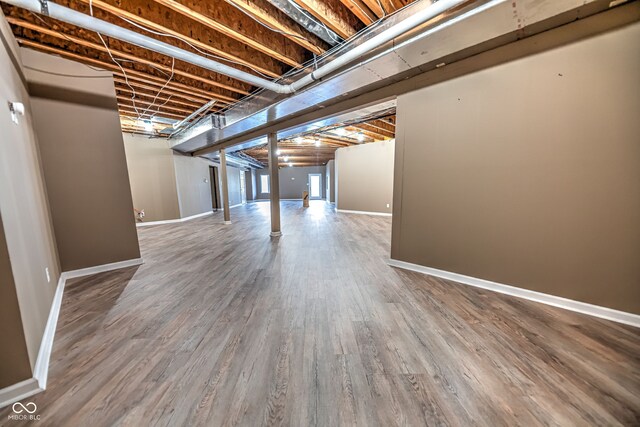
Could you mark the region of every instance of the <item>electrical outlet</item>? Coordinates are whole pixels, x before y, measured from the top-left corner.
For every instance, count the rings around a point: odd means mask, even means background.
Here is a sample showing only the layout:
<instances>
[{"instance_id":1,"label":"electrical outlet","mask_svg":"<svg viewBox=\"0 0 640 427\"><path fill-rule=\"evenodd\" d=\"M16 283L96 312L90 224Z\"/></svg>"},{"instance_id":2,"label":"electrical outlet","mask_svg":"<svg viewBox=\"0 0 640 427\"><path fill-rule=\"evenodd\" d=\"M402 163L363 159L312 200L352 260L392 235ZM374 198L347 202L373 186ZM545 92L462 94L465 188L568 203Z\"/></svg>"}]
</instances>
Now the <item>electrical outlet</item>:
<instances>
[{"instance_id":1,"label":"electrical outlet","mask_svg":"<svg viewBox=\"0 0 640 427\"><path fill-rule=\"evenodd\" d=\"M49 284L51 280L50 278L50 275L48 267L46 267L45 270L47 281Z\"/></svg>"},{"instance_id":2,"label":"electrical outlet","mask_svg":"<svg viewBox=\"0 0 640 427\"><path fill-rule=\"evenodd\" d=\"M386 204L386 207L389 208L390 208L390 204Z\"/></svg>"}]
</instances>

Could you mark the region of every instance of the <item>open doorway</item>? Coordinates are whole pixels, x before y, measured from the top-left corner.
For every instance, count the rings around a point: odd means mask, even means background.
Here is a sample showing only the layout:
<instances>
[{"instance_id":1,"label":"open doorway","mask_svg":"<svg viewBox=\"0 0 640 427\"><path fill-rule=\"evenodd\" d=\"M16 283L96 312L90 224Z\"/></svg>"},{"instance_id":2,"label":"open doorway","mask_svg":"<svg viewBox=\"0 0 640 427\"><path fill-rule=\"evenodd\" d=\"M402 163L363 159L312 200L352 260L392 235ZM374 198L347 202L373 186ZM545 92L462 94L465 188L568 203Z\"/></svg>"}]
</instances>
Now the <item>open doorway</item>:
<instances>
[{"instance_id":1,"label":"open doorway","mask_svg":"<svg viewBox=\"0 0 640 427\"><path fill-rule=\"evenodd\" d=\"M211 189L212 210L217 211L222 208L220 193L220 189L218 175L218 168L215 166L209 166Z\"/></svg>"},{"instance_id":2,"label":"open doorway","mask_svg":"<svg viewBox=\"0 0 640 427\"><path fill-rule=\"evenodd\" d=\"M308 182L309 194L309 199L322 199L322 183L321 174L309 174Z\"/></svg>"}]
</instances>

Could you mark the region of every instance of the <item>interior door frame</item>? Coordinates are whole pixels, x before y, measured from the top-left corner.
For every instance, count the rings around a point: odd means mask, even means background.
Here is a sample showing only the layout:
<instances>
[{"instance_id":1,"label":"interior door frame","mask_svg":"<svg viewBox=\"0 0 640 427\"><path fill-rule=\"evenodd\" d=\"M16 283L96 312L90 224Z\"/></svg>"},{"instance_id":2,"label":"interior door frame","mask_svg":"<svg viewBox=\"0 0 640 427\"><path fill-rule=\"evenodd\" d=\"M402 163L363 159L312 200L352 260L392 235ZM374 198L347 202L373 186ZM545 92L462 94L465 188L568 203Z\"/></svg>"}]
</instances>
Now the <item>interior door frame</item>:
<instances>
[{"instance_id":1,"label":"interior door frame","mask_svg":"<svg viewBox=\"0 0 640 427\"><path fill-rule=\"evenodd\" d=\"M309 199L312 200L318 200L322 199L322 193L323 189L322 182L322 174L320 173L309 173L308 176L308 185ZM311 177L313 176L318 176L319 178L319 195L316 197L312 197L311 192Z\"/></svg>"}]
</instances>

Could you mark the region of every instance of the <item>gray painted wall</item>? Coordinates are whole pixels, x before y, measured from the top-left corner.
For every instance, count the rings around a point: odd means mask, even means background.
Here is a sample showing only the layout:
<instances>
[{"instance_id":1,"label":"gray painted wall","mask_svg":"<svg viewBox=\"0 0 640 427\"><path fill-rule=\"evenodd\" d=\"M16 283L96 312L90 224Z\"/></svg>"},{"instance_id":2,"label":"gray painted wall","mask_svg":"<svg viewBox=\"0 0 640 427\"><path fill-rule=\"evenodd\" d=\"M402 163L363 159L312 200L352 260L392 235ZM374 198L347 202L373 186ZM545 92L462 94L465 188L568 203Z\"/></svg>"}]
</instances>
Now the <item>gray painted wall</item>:
<instances>
[{"instance_id":1,"label":"gray painted wall","mask_svg":"<svg viewBox=\"0 0 640 427\"><path fill-rule=\"evenodd\" d=\"M640 22L398 97L398 128L392 257L399 260L634 313L640 313L640 126L640 108ZM536 37L547 40L568 29L558 29Z\"/></svg>"},{"instance_id":2,"label":"gray painted wall","mask_svg":"<svg viewBox=\"0 0 640 427\"><path fill-rule=\"evenodd\" d=\"M13 284L8 281L9 272L4 271L1 284L3 291L0 300L0 311L4 313L3 322L10 322L1 326L10 330L2 344L3 351L10 349L16 352L0 363L1 377L6 381L23 380L29 378L36 361L59 275L58 261L35 133L33 129L33 117L30 100L25 83L21 78L20 50L14 40L12 33L0 10L0 96L4 110L0 117L0 209L7 252L1 254L3 269L10 265ZM18 124L12 123L7 108L7 100L24 103L26 115L20 116ZM18 308L15 300L7 296L16 293ZM46 277L45 268L49 268L50 280ZM26 356L28 369L24 369ZM28 355L23 352L25 345ZM4 383L0 388L11 384ZM19 319L15 314L19 310Z\"/></svg>"},{"instance_id":3,"label":"gray painted wall","mask_svg":"<svg viewBox=\"0 0 640 427\"><path fill-rule=\"evenodd\" d=\"M328 188L328 193L326 193L326 199L331 203L335 203L336 199L335 194L336 185L335 172L335 160L329 160L326 165L326 172L325 192Z\"/></svg>"},{"instance_id":4,"label":"gray painted wall","mask_svg":"<svg viewBox=\"0 0 640 427\"><path fill-rule=\"evenodd\" d=\"M220 171L219 164L197 157L186 156L175 152L173 155L178 196L180 207L180 213L182 218L212 211L211 186L209 171L209 166L217 166ZM236 205L241 203L240 183L240 170L234 167L228 166L228 178L230 206Z\"/></svg>"},{"instance_id":5,"label":"gray painted wall","mask_svg":"<svg viewBox=\"0 0 640 427\"><path fill-rule=\"evenodd\" d=\"M145 213L144 222L175 219L180 217L174 165L172 151L167 140L160 138L153 139L143 136L124 133L123 136L131 187L133 204L136 209L143 209Z\"/></svg>"},{"instance_id":6,"label":"gray painted wall","mask_svg":"<svg viewBox=\"0 0 640 427\"><path fill-rule=\"evenodd\" d=\"M256 197L255 170L245 170L246 194L247 200L254 200Z\"/></svg>"},{"instance_id":7,"label":"gray painted wall","mask_svg":"<svg viewBox=\"0 0 640 427\"><path fill-rule=\"evenodd\" d=\"M280 190L280 199L302 199L302 191L308 191L308 174L321 174L321 187L322 191L321 198L325 198L325 166L311 166L309 167L284 167L279 170ZM260 175L268 175L268 169L256 170L257 199L269 199L269 194L262 193Z\"/></svg>"},{"instance_id":8,"label":"gray painted wall","mask_svg":"<svg viewBox=\"0 0 640 427\"><path fill-rule=\"evenodd\" d=\"M391 140L341 148L336 150L335 165L335 178L337 182L336 209L383 213L392 213L393 185L394 153L395 142Z\"/></svg>"},{"instance_id":9,"label":"gray painted wall","mask_svg":"<svg viewBox=\"0 0 640 427\"><path fill-rule=\"evenodd\" d=\"M90 79L80 79L72 77L54 76L29 69L26 74L29 82L35 126L61 268L67 271L139 258L140 254L124 147L112 76ZM78 63L38 52L23 49L24 64L35 68L74 75L105 75ZM86 80L95 80L94 84L87 84Z\"/></svg>"}]
</instances>

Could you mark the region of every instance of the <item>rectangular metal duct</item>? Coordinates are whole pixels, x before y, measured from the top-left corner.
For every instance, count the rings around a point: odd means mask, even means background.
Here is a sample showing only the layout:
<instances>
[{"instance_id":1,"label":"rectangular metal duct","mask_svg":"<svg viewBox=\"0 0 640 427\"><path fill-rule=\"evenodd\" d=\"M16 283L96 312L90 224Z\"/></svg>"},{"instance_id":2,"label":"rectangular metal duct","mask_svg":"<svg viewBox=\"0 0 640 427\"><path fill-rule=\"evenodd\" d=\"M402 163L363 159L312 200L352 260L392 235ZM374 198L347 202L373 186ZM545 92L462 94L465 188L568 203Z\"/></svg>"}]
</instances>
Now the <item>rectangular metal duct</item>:
<instances>
[{"instance_id":1,"label":"rectangular metal duct","mask_svg":"<svg viewBox=\"0 0 640 427\"><path fill-rule=\"evenodd\" d=\"M437 18L381 47L360 62L318 82L309 88L288 96L278 95L262 91L242 101L225 112L227 126L219 129L202 125L172 142L172 149L203 155L223 147L248 141L240 141L244 135L254 133L262 128L330 105L376 88L384 86L427 71L439 66L442 59L457 53L459 59L463 59L466 51L470 55L514 41L607 9L611 2L603 0L557 0L551 1L529 0L479 0L470 2L464 7L454 13ZM429 1L419 1L384 20L354 40L353 44L361 43L417 10L415 8L431 6ZM333 55L339 55L347 46L331 53L322 61L331 61ZM297 76L286 76L285 81L295 80Z\"/></svg>"}]
</instances>

